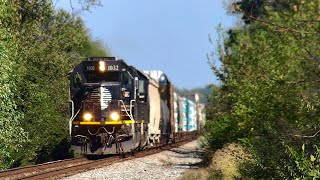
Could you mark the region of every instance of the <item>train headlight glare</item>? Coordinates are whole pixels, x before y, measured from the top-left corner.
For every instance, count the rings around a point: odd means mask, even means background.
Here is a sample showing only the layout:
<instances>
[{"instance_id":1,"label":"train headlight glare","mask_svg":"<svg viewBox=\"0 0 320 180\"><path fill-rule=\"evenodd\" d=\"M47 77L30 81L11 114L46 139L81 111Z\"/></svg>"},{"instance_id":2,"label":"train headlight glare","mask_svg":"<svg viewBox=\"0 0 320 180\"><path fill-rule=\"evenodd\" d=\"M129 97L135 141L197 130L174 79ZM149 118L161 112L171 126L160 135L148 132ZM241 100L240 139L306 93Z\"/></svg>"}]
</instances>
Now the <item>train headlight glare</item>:
<instances>
[{"instance_id":1,"label":"train headlight glare","mask_svg":"<svg viewBox=\"0 0 320 180\"><path fill-rule=\"evenodd\" d=\"M83 117L84 120L86 121L90 121L93 117L91 113L85 113Z\"/></svg>"},{"instance_id":2,"label":"train headlight glare","mask_svg":"<svg viewBox=\"0 0 320 180\"><path fill-rule=\"evenodd\" d=\"M112 112L110 116L111 120L112 120L116 121L120 119L120 117L119 113L115 112Z\"/></svg>"},{"instance_id":3,"label":"train headlight glare","mask_svg":"<svg viewBox=\"0 0 320 180\"><path fill-rule=\"evenodd\" d=\"M99 69L102 73L103 72L106 70L106 65L105 61L99 61Z\"/></svg>"}]
</instances>

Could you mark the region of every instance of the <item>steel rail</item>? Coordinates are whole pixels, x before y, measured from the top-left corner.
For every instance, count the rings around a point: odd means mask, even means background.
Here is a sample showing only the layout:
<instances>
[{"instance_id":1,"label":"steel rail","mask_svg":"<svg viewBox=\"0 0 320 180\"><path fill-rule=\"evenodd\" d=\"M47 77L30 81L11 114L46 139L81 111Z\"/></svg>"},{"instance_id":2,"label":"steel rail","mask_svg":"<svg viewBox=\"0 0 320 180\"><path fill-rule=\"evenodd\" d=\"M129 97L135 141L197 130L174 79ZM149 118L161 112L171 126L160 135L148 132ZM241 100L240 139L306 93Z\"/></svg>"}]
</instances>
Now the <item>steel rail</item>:
<instances>
[{"instance_id":1,"label":"steel rail","mask_svg":"<svg viewBox=\"0 0 320 180\"><path fill-rule=\"evenodd\" d=\"M0 171L0 179L12 180L19 179L58 179L69 176L74 175L78 173L95 169L110 165L117 162L121 162L132 159L146 156L180 146L193 140L199 137L198 135L194 135L190 137L184 135L180 140L173 143L167 143L165 142L160 145L156 147L149 148L141 151L136 151L129 156L126 154L128 156L105 156L105 158L96 160L88 160L87 158L71 159L50 162L33 166L29 166L25 167L11 169L3 171Z\"/></svg>"}]
</instances>

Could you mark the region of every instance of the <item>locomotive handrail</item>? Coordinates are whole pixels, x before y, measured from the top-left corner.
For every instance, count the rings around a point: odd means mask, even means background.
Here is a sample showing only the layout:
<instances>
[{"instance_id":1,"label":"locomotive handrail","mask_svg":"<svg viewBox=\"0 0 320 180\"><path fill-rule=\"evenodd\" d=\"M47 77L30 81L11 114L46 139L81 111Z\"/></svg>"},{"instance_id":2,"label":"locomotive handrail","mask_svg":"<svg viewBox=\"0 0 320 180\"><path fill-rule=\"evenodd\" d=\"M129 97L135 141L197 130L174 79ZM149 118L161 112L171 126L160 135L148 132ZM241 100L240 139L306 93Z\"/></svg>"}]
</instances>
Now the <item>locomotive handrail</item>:
<instances>
[{"instance_id":1,"label":"locomotive handrail","mask_svg":"<svg viewBox=\"0 0 320 180\"><path fill-rule=\"evenodd\" d=\"M72 121L74 120L70 120L74 117L74 102L70 99L69 98L69 102L71 102L71 107L72 111L71 109L72 113L71 118L70 117L69 124L69 133L71 137L72 125Z\"/></svg>"},{"instance_id":2,"label":"locomotive handrail","mask_svg":"<svg viewBox=\"0 0 320 180\"><path fill-rule=\"evenodd\" d=\"M119 100L122 104L124 107L126 114L129 116L130 120L134 120L131 112L131 100L130 103L130 114L129 114L123 101L124 100Z\"/></svg>"},{"instance_id":3,"label":"locomotive handrail","mask_svg":"<svg viewBox=\"0 0 320 180\"><path fill-rule=\"evenodd\" d=\"M72 114L71 117L75 116L74 115L74 102L71 100L68 101L71 102L72 109L71 107L72 110Z\"/></svg>"},{"instance_id":4,"label":"locomotive handrail","mask_svg":"<svg viewBox=\"0 0 320 180\"><path fill-rule=\"evenodd\" d=\"M72 123L74 119L78 114L82 108L82 104L81 106L77 112L77 113L72 116L69 121L69 129L70 135L71 137L72 127ZM71 100L69 100L73 102L72 103L74 102Z\"/></svg>"},{"instance_id":5,"label":"locomotive handrail","mask_svg":"<svg viewBox=\"0 0 320 180\"><path fill-rule=\"evenodd\" d=\"M132 105L133 107L132 103L137 100L131 100L130 103L130 114L132 117Z\"/></svg>"}]
</instances>

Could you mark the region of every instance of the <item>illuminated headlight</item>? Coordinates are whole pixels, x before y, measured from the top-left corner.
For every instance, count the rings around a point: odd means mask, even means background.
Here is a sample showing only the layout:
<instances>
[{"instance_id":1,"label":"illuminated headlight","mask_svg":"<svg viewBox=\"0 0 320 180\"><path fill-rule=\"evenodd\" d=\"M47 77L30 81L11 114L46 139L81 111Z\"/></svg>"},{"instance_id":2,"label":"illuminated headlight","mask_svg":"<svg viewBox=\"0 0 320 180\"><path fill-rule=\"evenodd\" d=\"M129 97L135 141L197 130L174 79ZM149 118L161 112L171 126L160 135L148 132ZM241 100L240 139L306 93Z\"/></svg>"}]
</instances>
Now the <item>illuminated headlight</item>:
<instances>
[{"instance_id":1,"label":"illuminated headlight","mask_svg":"<svg viewBox=\"0 0 320 180\"><path fill-rule=\"evenodd\" d=\"M111 120L112 120L116 121L120 119L120 117L119 113L115 112L112 112L110 116Z\"/></svg>"},{"instance_id":2,"label":"illuminated headlight","mask_svg":"<svg viewBox=\"0 0 320 180\"><path fill-rule=\"evenodd\" d=\"M106 70L106 65L105 61L99 61L99 69L102 73L103 72Z\"/></svg>"},{"instance_id":3,"label":"illuminated headlight","mask_svg":"<svg viewBox=\"0 0 320 180\"><path fill-rule=\"evenodd\" d=\"M83 117L84 120L86 121L90 121L93 117L91 113L85 113Z\"/></svg>"}]
</instances>

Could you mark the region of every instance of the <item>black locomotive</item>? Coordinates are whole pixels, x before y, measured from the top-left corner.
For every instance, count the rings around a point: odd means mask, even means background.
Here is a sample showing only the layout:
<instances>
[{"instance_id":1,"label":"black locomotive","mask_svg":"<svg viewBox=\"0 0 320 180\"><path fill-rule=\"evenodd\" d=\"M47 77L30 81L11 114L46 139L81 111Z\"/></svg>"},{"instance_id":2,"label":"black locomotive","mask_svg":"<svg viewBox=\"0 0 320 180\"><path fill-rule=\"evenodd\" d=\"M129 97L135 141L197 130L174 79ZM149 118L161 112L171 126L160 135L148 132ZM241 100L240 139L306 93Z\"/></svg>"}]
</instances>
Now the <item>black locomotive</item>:
<instances>
[{"instance_id":1,"label":"black locomotive","mask_svg":"<svg viewBox=\"0 0 320 180\"><path fill-rule=\"evenodd\" d=\"M153 146L158 144L162 141L168 142L173 140L182 128L174 128L180 125L185 118L181 117L175 117L174 114L184 114L175 112L184 108L177 108L175 105L184 103L175 103L175 99L173 86L165 74L160 71L141 71L132 66L127 65L123 60L118 60L113 57L91 57L82 62L74 68L69 77L70 81L70 97L71 115L69 123L70 133L72 140L72 149L76 152L89 155L92 154L116 154L128 152L143 148L147 146Z\"/></svg>"}]
</instances>

